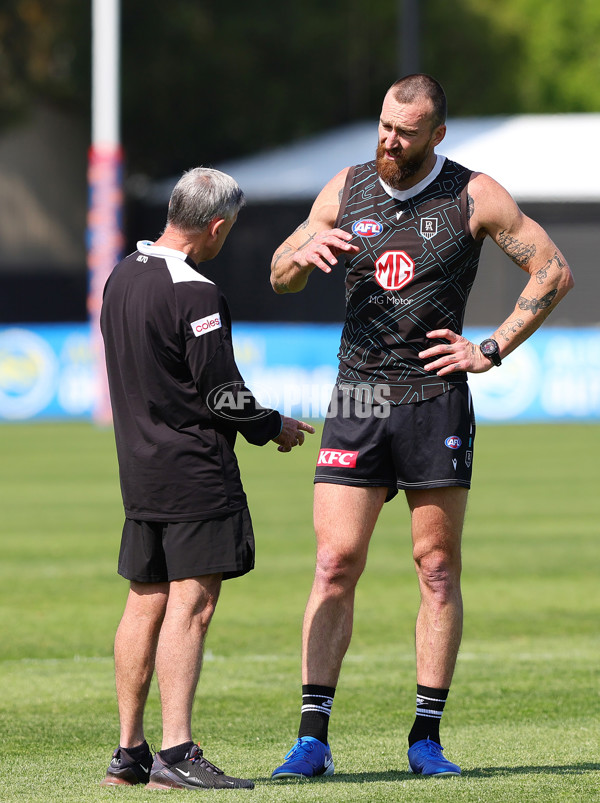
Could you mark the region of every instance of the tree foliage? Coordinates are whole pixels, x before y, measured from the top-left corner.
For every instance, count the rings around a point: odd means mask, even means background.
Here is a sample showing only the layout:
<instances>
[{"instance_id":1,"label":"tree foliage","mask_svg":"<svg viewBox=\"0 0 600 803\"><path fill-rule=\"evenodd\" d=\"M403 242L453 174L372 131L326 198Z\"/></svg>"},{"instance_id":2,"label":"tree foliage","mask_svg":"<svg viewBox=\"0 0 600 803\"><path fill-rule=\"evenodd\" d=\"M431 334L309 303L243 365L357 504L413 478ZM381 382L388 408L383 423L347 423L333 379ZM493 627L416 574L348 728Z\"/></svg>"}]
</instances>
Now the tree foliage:
<instances>
[{"instance_id":1,"label":"tree foliage","mask_svg":"<svg viewBox=\"0 0 600 803\"><path fill-rule=\"evenodd\" d=\"M377 117L384 91L397 77L400 0L305 0L301 3L282 3L278 0L220 0L172 0L165 6L141 0L121 0L122 36L122 135L128 170L162 177L198 163L209 164L271 147L357 119ZM436 76L446 88L451 116L600 110L600 4L595 0L440 0L420 0L421 69ZM6 126L39 99L65 106L89 120L91 0L3 0L0 12L0 126Z\"/></svg>"}]
</instances>

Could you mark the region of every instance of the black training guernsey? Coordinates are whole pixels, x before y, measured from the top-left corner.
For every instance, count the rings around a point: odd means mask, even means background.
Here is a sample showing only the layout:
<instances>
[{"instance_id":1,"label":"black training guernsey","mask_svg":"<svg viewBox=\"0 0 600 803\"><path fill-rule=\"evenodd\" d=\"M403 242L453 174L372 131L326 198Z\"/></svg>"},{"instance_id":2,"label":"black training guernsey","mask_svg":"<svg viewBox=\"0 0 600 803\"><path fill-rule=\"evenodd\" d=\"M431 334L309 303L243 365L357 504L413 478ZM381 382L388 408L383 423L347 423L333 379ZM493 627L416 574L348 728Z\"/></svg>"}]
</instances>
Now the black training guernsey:
<instances>
[{"instance_id":1,"label":"black training guernsey","mask_svg":"<svg viewBox=\"0 0 600 803\"><path fill-rule=\"evenodd\" d=\"M354 395L364 395L365 388L376 394L376 386L383 386L385 398L396 404L417 402L446 392L454 383L467 381L463 372L440 378L427 373L417 353L434 344L426 339L426 333L435 329L447 328L461 335L466 304L476 274L482 243L474 239L469 231L467 186L472 172L438 154L434 169L422 182L405 192L393 190L380 180L373 161L349 169L335 226L353 234L352 243L361 249L346 260L346 318L340 345L338 385L346 388Z\"/></svg>"},{"instance_id":2,"label":"black training guernsey","mask_svg":"<svg viewBox=\"0 0 600 803\"><path fill-rule=\"evenodd\" d=\"M235 362L231 334L231 319L226 300L216 285L200 274L194 262L182 252L140 241L135 252L117 264L106 284L101 316L123 500L127 518L157 521L191 521L219 517L247 507L233 448L238 430L250 442L262 446L281 432L281 415L275 410L262 410L244 383ZM207 404L219 387L244 400L242 405L227 408L227 417L213 415Z\"/></svg>"}]
</instances>

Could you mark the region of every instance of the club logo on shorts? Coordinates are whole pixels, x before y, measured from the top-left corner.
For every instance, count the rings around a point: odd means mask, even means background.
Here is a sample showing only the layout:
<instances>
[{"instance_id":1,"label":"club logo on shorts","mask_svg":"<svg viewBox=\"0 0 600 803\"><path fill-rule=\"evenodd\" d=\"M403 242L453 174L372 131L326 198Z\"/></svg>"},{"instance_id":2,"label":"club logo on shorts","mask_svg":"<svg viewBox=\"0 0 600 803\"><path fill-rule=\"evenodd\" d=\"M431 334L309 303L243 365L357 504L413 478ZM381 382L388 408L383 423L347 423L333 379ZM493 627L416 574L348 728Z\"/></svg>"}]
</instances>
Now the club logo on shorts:
<instances>
[{"instance_id":1,"label":"club logo on shorts","mask_svg":"<svg viewBox=\"0 0 600 803\"><path fill-rule=\"evenodd\" d=\"M404 287L413 279L415 264L411 257L404 251L387 251L378 258L375 264L375 278L378 284L386 290L398 290Z\"/></svg>"},{"instance_id":2,"label":"club logo on shorts","mask_svg":"<svg viewBox=\"0 0 600 803\"><path fill-rule=\"evenodd\" d=\"M465 460L465 465L469 468L471 467L473 455L473 452L469 450L466 451Z\"/></svg>"},{"instance_id":3,"label":"club logo on shorts","mask_svg":"<svg viewBox=\"0 0 600 803\"><path fill-rule=\"evenodd\" d=\"M462 444L461 439L457 436L449 436L445 441L445 445L449 448L454 450L459 449Z\"/></svg>"},{"instance_id":4,"label":"club logo on shorts","mask_svg":"<svg viewBox=\"0 0 600 803\"><path fill-rule=\"evenodd\" d=\"M381 223L372 219L362 219L362 220L354 222L352 226L352 230L353 234L363 237L371 237L379 235L383 231L383 227Z\"/></svg>"},{"instance_id":5,"label":"club logo on shorts","mask_svg":"<svg viewBox=\"0 0 600 803\"><path fill-rule=\"evenodd\" d=\"M333 466L349 468L355 468L357 457L359 453L358 451L347 451L328 449L320 449L317 462L317 466Z\"/></svg>"},{"instance_id":6,"label":"club logo on shorts","mask_svg":"<svg viewBox=\"0 0 600 803\"><path fill-rule=\"evenodd\" d=\"M221 328L221 323L220 314L218 312L190 323L194 334L197 337L201 336L212 330Z\"/></svg>"}]
</instances>

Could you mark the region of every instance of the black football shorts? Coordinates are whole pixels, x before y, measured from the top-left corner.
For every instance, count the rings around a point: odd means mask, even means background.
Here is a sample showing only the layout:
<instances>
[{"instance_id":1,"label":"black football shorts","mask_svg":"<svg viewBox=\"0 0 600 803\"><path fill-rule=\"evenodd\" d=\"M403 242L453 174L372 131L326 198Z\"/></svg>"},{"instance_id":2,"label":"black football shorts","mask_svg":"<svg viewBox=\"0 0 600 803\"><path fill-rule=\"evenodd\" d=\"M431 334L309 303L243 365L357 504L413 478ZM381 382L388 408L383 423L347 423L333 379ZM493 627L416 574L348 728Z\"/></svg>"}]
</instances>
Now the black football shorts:
<instances>
[{"instance_id":1,"label":"black football shorts","mask_svg":"<svg viewBox=\"0 0 600 803\"><path fill-rule=\"evenodd\" d=\"M254 568L255 550L254 537L251 518L247 508L219 518L200 521L170 522L157 522L126 519L123 529L117 573L132 581L149 583L170 581L206 575L222 573L224 579L241 576Z\"/></svg>"},{"instance_id":2,"label":"black football shorts","mask_svg":"<svg viewBox=\"0 0 600 803\"><path fill-rule=\"evenodd\" d=\"M473 462L473 450L476 427L470 391L466 382L452 386L448 392L420 402L396 405L375 405L358 401L336 387L334 391L324 426L314 481L319 482L366 487L389 487L387 502L395 496L398 489L415 490L451 486L470 488Z\"/></svg>"}]
</instances>

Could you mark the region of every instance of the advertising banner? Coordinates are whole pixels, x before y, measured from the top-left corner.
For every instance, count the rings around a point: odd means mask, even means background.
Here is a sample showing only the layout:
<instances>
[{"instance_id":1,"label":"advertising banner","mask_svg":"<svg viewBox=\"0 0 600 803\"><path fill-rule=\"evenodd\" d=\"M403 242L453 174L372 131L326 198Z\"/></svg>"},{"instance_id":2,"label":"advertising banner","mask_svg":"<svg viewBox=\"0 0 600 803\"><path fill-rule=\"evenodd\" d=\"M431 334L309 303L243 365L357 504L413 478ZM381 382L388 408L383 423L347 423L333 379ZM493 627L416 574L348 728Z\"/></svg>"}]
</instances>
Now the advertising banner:
<instances>
[{"instance_id":1,"label":"advertising banner","mask_svg":"<svg viewBox=\"0 0 600 803\"><path fill-rule=\"evenodd\" d=\"M546 327L535 334L504 360L501 366L485 373L469 376L478 423L573 421L600 421L600 328L574 329ZM94 351L89 325L57 325L0 327L0 421L23 421L33 419L93 418L97 405L97 386ZM234 324L234 347L238 364L247 384L262 404L300 418L318 419L325 417L336 375L341 325L287 324L240 324ZM489 330L467 329L464 336L478 343L489 334Z\"/></svg>"}]
</instances>

